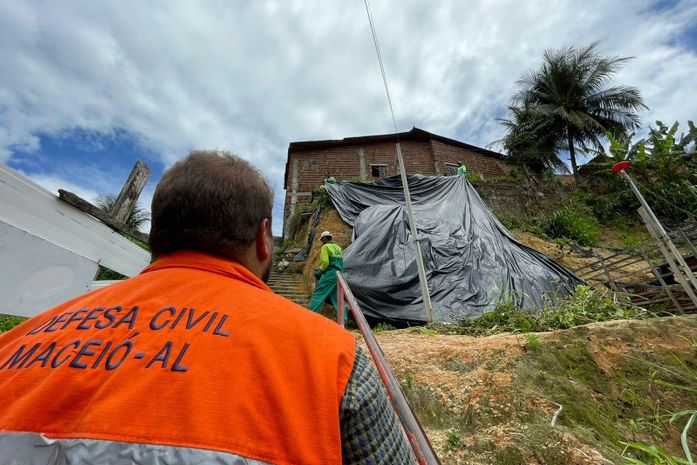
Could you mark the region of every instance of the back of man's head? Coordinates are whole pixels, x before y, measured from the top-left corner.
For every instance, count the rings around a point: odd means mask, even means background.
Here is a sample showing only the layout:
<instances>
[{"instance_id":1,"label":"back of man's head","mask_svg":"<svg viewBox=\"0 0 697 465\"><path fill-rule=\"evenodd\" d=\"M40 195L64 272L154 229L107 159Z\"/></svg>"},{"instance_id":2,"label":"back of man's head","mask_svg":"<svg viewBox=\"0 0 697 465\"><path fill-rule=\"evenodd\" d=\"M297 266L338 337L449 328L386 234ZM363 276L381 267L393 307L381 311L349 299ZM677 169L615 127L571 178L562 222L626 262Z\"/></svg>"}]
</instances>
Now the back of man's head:
<instances>
[{"instance_id":1,"label":"back of man's head","mask_svg":"<svg viewBox=\"0 0 697 465\"><path fill-rule=\"evenodd\" d=\"M149 242L153 258L183 249L196 250L227 256L243 253L254 241L264 218L270 221L273 207L273 192L263 175L248 162L228 152L210 151L194 151L166 171L156 188L152 203L152 221Z\"/></svg>"}]
</instances>

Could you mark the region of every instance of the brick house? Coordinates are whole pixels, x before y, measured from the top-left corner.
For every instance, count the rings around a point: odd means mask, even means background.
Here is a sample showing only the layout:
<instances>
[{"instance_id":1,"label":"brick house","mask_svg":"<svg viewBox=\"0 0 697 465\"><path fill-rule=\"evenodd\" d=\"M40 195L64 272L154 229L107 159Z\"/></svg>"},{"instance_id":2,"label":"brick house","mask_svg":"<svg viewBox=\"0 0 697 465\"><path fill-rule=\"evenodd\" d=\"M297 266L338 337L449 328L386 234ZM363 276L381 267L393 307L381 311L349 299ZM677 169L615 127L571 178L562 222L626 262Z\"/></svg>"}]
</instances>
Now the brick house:
<instances>
[{"instance_id":1,"label":"brick house","mask_svg":"<svg viewBox=\"0 0 697 465\"><path fill-rule=\"evenodd\" d=\"M332 176L338 180L357 179L369 180L400 174L397 164L395 144L399 136L407 174L446 175L456 174L457 162L463 160L469 172L479 173L483 178L507 175L510 169L502 160L501 154L431 133L415 127L410 131L402 133L354 137L334 140L291 142L288 148L288 156L285 168L284 188L286 192L284 215L284 233L287 220L299 206L311 203L313 190L322 185L326 177Z\"/></svg>"}]
</instances>

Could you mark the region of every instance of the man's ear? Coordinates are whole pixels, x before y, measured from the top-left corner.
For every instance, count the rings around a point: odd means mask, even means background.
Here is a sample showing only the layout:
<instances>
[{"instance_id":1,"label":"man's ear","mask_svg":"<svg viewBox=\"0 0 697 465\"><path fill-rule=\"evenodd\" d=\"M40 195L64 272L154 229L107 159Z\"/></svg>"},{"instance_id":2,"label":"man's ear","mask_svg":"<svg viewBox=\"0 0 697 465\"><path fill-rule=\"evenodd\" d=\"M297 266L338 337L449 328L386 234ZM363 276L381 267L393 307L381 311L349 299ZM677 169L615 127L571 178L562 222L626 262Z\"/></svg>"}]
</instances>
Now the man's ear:
<instances>
[{"instance_id":1,"label":"man's ear","mask_svg":"<svg viewBox=\"0 0 697 465\"><path fill-rule=\"evenodd\" d=\"M272 251L273 238L271 231L271 221L266 217L259 225L255 238L257 259L262 262L266 261L270 258Z\"/></svg>"}]
</instances>

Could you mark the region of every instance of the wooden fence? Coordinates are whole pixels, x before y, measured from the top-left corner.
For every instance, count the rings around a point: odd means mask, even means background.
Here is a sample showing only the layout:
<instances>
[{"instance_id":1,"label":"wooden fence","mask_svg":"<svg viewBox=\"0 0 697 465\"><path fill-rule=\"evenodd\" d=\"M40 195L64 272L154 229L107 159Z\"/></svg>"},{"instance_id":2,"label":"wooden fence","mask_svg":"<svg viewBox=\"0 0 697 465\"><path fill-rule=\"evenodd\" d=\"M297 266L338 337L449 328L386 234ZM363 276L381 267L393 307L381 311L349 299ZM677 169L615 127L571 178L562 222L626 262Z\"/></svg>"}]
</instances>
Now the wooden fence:
<instances>
[{"instance_id":1,"label":"wooden fence","mask_svg":"<svg viewBox=\"0 0 697 465\"><path fill-rule=\"evenodd\" d=\"M648 226L653 239L608 256L596 256L598 259L573 271L591 286L605 286L615 291L629 293L634 304L655 311L664 311L682 313L697 313L697 286L695 286L695 275L697 271L697 225L678 228L667 232L672 244L667 244ZM670 250L677 251L680 257L676 257Z\"/></svg>"}]
</instances>

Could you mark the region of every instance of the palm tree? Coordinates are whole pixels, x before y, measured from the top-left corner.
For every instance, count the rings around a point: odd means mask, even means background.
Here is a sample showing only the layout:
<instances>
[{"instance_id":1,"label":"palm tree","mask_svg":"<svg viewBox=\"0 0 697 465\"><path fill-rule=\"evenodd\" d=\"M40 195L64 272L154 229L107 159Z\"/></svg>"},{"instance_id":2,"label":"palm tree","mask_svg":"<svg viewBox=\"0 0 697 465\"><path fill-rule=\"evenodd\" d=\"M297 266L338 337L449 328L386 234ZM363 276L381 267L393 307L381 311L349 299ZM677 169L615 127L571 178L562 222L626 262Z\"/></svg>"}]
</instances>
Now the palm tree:
<instances>
[{"instance_id":1,"label":"palm tree","mask_svg":"<svg viewBox=\"0 0 697 465\"><path fill-rule=\"evenodd\" d=\"M509 162L520 164L539 174L548 169L560 169L567 170L566 166L557 154L558 144L551 136L553 132L545 119L541 118L526 107L520 106L508 106L512 116L508 119L498 119L499 123L506 127L507 133L503 138L489 145L502 145L506 153Z\"/></svg>"},{"instance_id":2,"label":"palm tree","mask_svg":"<svg viewBox=\"0 0 697 465\"><path fill-rule=\"evenodd\" d=\"M149 213L140 205L136 204L128 215L125 224L134 230L139 231L141 226L148 222L150 219ZM116 196L112 194L106 194L108 195L103 195L96 199L96 205L103 211L110 214L116 201Z\"/></svg>"},{"instance_id":3,"label":"palm tree","mask_svg":"<svg viewBox=\"0 0 697 465\"><path fill-rule=\"evenodd\" d=\"M646 109L638 89L628 86L607 86L612 77L630 58L598 56L598 42L578 49L572 47L544 51L544 64L539 70L529 72L518 81L520 89L513 99L515 106L530 112L537 128L549 131L548 136L558 144L563 144L564 150L568 150L575 179L578 184L577 149L585 152L592 148L603 154L602 138L606 133L617 134L640 127L637 110Z\"/></svg>"}]
</instances>

